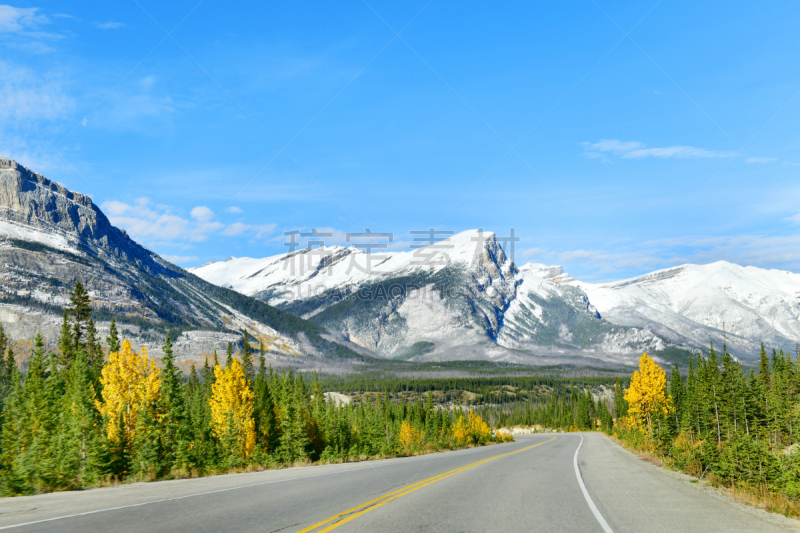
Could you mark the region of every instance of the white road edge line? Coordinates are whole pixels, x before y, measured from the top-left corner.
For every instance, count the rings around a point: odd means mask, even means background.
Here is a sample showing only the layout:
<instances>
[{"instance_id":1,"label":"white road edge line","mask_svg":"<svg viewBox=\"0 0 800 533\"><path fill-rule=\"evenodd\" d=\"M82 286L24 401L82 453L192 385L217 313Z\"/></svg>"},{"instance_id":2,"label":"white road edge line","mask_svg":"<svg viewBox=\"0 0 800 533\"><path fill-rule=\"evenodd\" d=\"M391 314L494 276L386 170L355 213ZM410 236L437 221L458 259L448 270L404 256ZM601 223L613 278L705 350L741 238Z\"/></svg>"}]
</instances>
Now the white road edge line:
<instances>
[{"instance_id":1,"label":"white road edge line","mask_svg":"<svg viewBox=\"0 0 800 533\"><path fill-rule=\"evenodd\" d=\"M588 492L582 479L577 460L579 451L583 442L583 437L580 436L581 440L577 449L576 450L573 461L576 477L584 497L595 518L605 533L614 533L613 531L595 505Z\"/></svg>"},{"instance_id":2,"label":"white road edge line","mask_svg":"<svg viewBox=\"0 0 800 533\"><path fill-rule=\"evenodd\" d=\"M4 526L0 526L0 530L6 530L48 522L106 512L184 499L200 496L248 488L283 482L317 477L334 474L350 472L375 468L375 464L367 466L309 475L237 486L186 495L147 501L133 504L94 510L73 514L54 517L23 523L15 524ZM409 462L426 459L431 459L433 454L426 454L426 455L409 458L405 458L399 462ZM474 450L484 450L488 448L471 448L473 449L459 450L449 456L461 455ZM386 463L381 464L376 466L385 466L392 459L388 459Z\"/></svg>"}]
</instances>

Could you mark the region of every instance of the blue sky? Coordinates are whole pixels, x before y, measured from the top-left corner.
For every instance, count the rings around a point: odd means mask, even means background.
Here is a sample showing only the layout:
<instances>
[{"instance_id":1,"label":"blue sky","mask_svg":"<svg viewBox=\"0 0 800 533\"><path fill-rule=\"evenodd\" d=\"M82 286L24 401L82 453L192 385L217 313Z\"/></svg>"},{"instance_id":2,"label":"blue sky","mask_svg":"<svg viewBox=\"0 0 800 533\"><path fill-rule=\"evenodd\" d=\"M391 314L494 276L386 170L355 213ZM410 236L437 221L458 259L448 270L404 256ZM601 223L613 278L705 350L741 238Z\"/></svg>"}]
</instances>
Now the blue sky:
<instances>
[{"instance_id":1,"label":"blue sky","mask_svg":"<svg viewBox=\"0 0 800 533\"><path fill-rule=\"evenodd\" d=\"M409 231L434 227L458 231L480 227L505 235L513 227L519 237L515 261L560 264L572 275L589 280L618 279L681 263L721 260L800 272L800 31L800 3L584 2L553 4L428 1L228 4L216 1L135 2L20 2L0 9L0 155L12 157L75 190L90 194L116 224L127 228L136 240L185 267L234 256L263 256L283 252L284 230L330 227L336 241L347 231L394 231L397 248L408 248Z\"/></svg>"}]
</instances>

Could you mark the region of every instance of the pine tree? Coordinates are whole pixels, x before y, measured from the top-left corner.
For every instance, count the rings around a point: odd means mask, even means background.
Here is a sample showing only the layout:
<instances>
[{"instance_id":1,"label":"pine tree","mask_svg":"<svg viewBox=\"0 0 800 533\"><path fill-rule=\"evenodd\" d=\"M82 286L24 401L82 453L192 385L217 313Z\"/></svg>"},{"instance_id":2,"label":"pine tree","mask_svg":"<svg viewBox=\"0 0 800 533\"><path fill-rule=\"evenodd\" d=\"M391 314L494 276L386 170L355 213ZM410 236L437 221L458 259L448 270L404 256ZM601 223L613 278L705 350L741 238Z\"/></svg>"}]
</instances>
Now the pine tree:
<instances>
[{"instance_id":1,"label":"pine tree","mask_svg":"<svg viewBox=\"0 0 800 533\"><path fill-rule=\"evenodd\" d=\"M86 339L85 346L85 350L89 367L93 375L98 375L101 367L102 367L103 355L102 349L98 341L95 323L92 317L90 316L87 323L85 334Z\"/></svg>"},{"instance_id":2,"label":"pine tree","mask_svg":"<svg viewBox=\"0 0 800 533\"><path fill-rule=\"evenodd\" d=\"M7 374L7 368L5 358L5 353L8 340L5 334L1 323L0 326L0 386L4 379ZM0 401L0 408L2 408L2 404Z\"/></svg>"},{"instance_id":3,"label":"pine tree","mask_svg":"<svg viewBox=\"0 0 800 533\"><path fill-rule=\"evenodd\" d=\"M15 357L11 346L8 345L6 353L5 363L6 367L6 376L5 378L7 382L11 382L13 373L17 368Z\"/></svg>"},{"instance_id":4,"label":"pine tree","mask_svg":"<svg viewBox=\"0 0 800 533\"><path fill-rule=\"evenodd\" d=\"M137 412L132 439L131 454L131 472L147 480L154 480L169 471L173 455L170 449L170 436L165 434L170 429L161 422L166 415L164 411L165 405L162 397L152 397L144 400L145 402Z\"/></svg>"},{"instance_id":5,"label":"pine tree","mask_svg":"<svg viewBox=\"0 0 800 533\"><path fill-rule=\"evenodd\" d=\"M23 431L24 419L22 415L25 398L19 371L14 365L11 372L10 389L5 402L2 420L2 435L0 435L0 495L6 496L23 493L27 487L15 467L15 462L24 444L21 440L21 435Z\"/></svg>"},{"instance_id":6,"label":"pine tree","mask_svg":"<svg viewBox=\"0 0 800 533\"><path fill-rule=\"evenodd\" d=\"M21 422L19 441L21 451L15 461L14 468L25 485L37 491L49 488L46 473L42 471L43 463L43 458L49 454L49 441L50 435L54 428L53 411L47 401L45 378L46 364L44 352L44 341L38 332L34 341L34 349L30 358L24 384L24 394L21 402L19 415Z\"/></svg>"},{"instance_id":7,"label":"pine tree","mask_svg":"<svg viewBox=\"0 0 800 533\"><path fill-rule=\"evenodd\" d=\"M164 461L165 467L175 466L181 468L186 466L188 462L188 456L186 452L188 436L186 422L184 395L182 388L182 374L175 364L175 359L169 334L167 333L163 349L162 366L161 399L163 403L164 415L164 439L163 452L165 456ZM150 414L142 418L142 422L148 424L156 423Z\"/></svg>"},{"instance_id":8,"label":"pine tree","mask_svg":"<svg viewBox=\"0 0 800 533\"><path fill-rule=\"evenodd\" d=\"M680 432L681 427L680 423L683 413L684 384L683 379L679 372L678 364L674 362L674 364L670 378L670 393L669 393L674 410L672 420L674 420L674 427L676 432Z\"/></svg>"},{"instance_id":9,"label":"pine tree","mask_svg":"<svg viewBox=\"0 0 800 533\"><path fill-rule=\"evenodd\" d=\"M59 339L60 363L64 366L68 368L74 358L74 347L72 331L68 317L68 312L65 308L63 312L63 316Z\"/></svg>"},{"instance_id":10,"label":"pine tree","mask_svg":"<svg viewBox=\"0 0 800 533\"><path fill-rule=\"evenodd\" d=\"M70 293L70 314L74 320L72 340L75 351L84 348L85 350L87 341L84 337L88 323L91 318L90 298L82 283L77 280L74 288Z\"/></svg>"},{"instance_id":11,"label":"pine tree","mask_svg":"<svg viewBox=\"0 0 800 533\"><path fill-rule=\"evenodd\" d=\"M253 384L254 396L254 405L253 410L256 427L257 444L260 452L268 454L274 451L276 443L276 433L274 412L275 406L269 387L264 350L262 349L259 356L259 368Z\"/></svg>"},{"instance_id":12,"label":"pine tree","mask_svg":"<svg viewBox=\"0 0 800 533\"><path fill-rule=\"evenodd\" d=\"M81 487L94 482L105 474L105 467L108 463L107 448L101 429L101 420L96 407L97 399L94 391L92 373L84 353L79 350L69 371L63 405L62 429L65 433L62 451L61 467L63 471L64 481L72 487Z\"/></svg>"},{"instance_id":13,"label":"pine tree","mask_svg":"<svg viewBox=\"0 0 800 533\"><path fill-rule=\"evenodd\" d=\"M250 337L246 329L243 330L242 353L241 352L242 366L245 377L251 387L252 388L255 371L252 358L252 349L249 341Z\"/></svg>"},{"instance_id":14,"label":"pine tree","mask_svg":"<svg viewBox=\"0 0 800 533\"><path fill-rule=\"evenodd\" d=\"M231 365L233 360L233 347L232 342L229 341L227 345L226 357L225 368L230 368Z\"/></svg>"},{"instance_id":15,"label":"pine tree","mask_svg":"<svg viewBox=\"0 0 800 533\"><path fill-rule=\"evenodd\" d=\"M109 334L106 338L106 344L107 344L109 353L119 352L120 348L120 344L116 324L115 318L112 318L109 331Z\"/></svg>"},{"instance_id":16,"label":"pine tree","mask_svg":"<svg viewBox=\"0 0 800 533\"><path fill-rule=\"evenodd\" d=\"M628 408L628 404L624 396L624 391L619 378L616 378L615 382L614 403L614 417L618 420L620 420L627 415ZM554 401L557 396L553 396Z\"/></svg>"}]
</instances>

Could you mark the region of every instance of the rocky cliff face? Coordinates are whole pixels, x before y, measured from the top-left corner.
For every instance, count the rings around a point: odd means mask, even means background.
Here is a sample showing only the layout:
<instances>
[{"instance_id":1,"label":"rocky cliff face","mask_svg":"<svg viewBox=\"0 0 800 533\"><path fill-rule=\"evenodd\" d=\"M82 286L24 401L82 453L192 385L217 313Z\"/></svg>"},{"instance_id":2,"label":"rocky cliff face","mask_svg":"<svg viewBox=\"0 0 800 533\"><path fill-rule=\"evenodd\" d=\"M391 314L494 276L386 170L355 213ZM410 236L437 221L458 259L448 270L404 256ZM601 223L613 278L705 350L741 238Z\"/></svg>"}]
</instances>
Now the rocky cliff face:
<instances>
[{"instance_id":1,"label":"rocky cliff face","mask_svg":"<svg viewBox=\"0 0 800 533\"><path fill-rule=\"evenodd\" d=\"M29 340L39 328L52 346L56 343L58 316L69 300L69 290L79 280L88 288L101 335L112 316L116 318L122 330L140 344L160 346L167 330L176 338L177 354L185 358L200 357L216 349L224 351L228 341L238 342L241 330L246 328L255 336L261 337L275 354L298 357L304 354L358 356L348 347L331 341L324 328L227 289L215 286L169 263L132 240L125 232L115 227L89 197L72 191L8 159L0 158L0 278L0 320L16 340Z\"/></svg>"},{"instance_id":2,"label":"rocky cliff face","mask_svg":"<svg viewBox=\"0 0 800 533\"><path fill-rule=\"evenodd\" d=\"M368 270L366 255L356 248L333 247L323 250L303 250L262 259L235 258L190 270L209 281L243 292L313 321L385 357L420 360L483 359L540 364L574 359L579 365L587 360L623 362L633 361L644 349L657 355L674 349L681 356L689 352L642 328L617 326L603 319L581 289L563 283L572 279L559 268L533 264L519 268L507 257L494 234L468 230L437 244L411 252L382 254Z\"/></svg>"},{"instance_id":3,"label":"rocky cliff face","mask_svg":"<svg viewBox=\"0 0 800 533\"><path fill-rule=\"evenodd\" d=\"M0 209L5 212L1 215L7 220L46 232L51 232L69 238L77 237L85 244L102 249L126 259L130 256L149 255L147 251L130 239L125 232L112 226L108 219L89 197L80 193L70 191L63 186L6 158L0 158Z\"/></svg>"}]
</instances>

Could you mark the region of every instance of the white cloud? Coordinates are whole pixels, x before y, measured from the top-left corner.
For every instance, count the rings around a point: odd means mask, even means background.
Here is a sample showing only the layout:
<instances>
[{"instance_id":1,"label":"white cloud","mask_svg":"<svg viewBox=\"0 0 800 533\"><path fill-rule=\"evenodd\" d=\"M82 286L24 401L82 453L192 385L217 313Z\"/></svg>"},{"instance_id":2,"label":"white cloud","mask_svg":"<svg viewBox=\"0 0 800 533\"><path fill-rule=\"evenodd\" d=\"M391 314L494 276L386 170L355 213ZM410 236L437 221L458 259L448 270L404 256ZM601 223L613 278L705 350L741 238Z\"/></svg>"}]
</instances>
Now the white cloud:
<instances>
[{"instance_id":1,"label":"white cloud","mask_svg":"<svg viewBox=\"0 0 800 533\"><path fill-rule=\"evenodd\" d=\"M168 211L161 210L159 206L152 210L149 198L143 197L138 199L136 205L131 205L117 201L105 201L101 206L113 224L127 230L133 239L141 241L154 238L160 241L171 241L177 239L186 234L190 224L188 220L172 214Z\"/></svg>"},{"instance_id":2,"label":"white cloud","mask_svg":"<svg viewBox=\"0 0 800 533\"><path fill-rule=\"evenodd\" d=\"M120 28L125 27L125 24L120 22L109 22L101 23L97 22L99 23L94 23L95 27L96 27L100 29L116 29Z\"/></svg>"},{"instance_id":3,"label":"white cloud","mask_svg":"<svg viewBox=\"0 0 800 533\"><path fill-rule=\"evenodd\" d=\"M143 245L148 245L148 239L160 245L179 244L179 241L200 242L206 241L209 235L216 233L229 237L233 237L241 235L259 239L267 237L274 232L277 224L253 225L237 222L228 226L214 219L214 212L206 206L196 206L190 212L191 220L175 214L175 209L168 205L153 205L148 197L141 197L133 204L112 200L104 202L101 207L113 224L127 230L133 239L140 241Z\"/></svg>"},{"instance_id":4,"label":"white cloud","mask_svg":"<svg viewBox=\"0 0 800 533\"><path fill-rule=\"evenodd\" d=\"M237 236L243 233L251 227L241 222L236 222L236 223L229 225L226 229L221 232L223 235L230 236Z\"/></svg>"},{"instance_id":5,"label":"white cloud","mask_svg":"<svg viewBox=\"0 0 800 533\"><path fill-rule=\"evenodd\" d=\"M191 240L195 242L204 241L208 235L221 229L225 226L218 222L210 222L213 213L209 208L202 206L195 207L191 212L194 222L175 214L170 206L160 205L152 205L149 198L141 197L133 205L114 200L104 202L101 206L113 224L127 230L133 238L147 245L149 239L161 243L168 243L178 240Z\"/></svg>"},{"instance_id":6,"label":"white cloud","mask_svg":"<svg viewBox=\"0 0 800 533\"><path fill-rule=\"evenodd\" d=\"M531 248L523 250L519 252L519 256L523 258L528 258L544 256L547 253L544 249L537 247Z\"/></svg>"},{"instance_id":7,"label":"white cloud","mask_svg":"<svg viewBox=\"0 0 800 533\"><path fill-rule=\"evenodd\" d=\"M729 158L737 156L736 152L726 152L710 150L688 146L647 147L643 143L636 141L624 141L606 139L593 143L584 142L584 156L591 158L596 158L607 161L606 154L613 154L625 159L639 159L651 157L662 158L693 159L698 158Z\"/></svg>"},{"instance_id":8,"label":"white cloud","mask_svg":"<svg viewBox=\"0 0 800 533\"><path fill-rule=\"evenodd\" d=\"M591 153L600 152L611 152L615 154L620 154L642 148L644 146L641 142L633 141L624 142L617 140L601 140L596 143L582 143L587 151Z\"/></svg>"},{"instance_id":9,"label":"white cloud","mask_svg":"<svg viewBox=\"0 0 800 533\"><path fill-rule=\"evenodd\" d=\"M756 163L758 164L763 163L767 163L777 161L777 158L767 157L750 157L745 160L746 163Z\"/></svg>"},{"instance_id":10,"label":"white cloud","mask_svg":"<svg viewBox=\"0 0 800 533\"><path fill-rule=\"evenodd\" d=\"M243 211L240 207L236 206L231 206L226 209L226 212L235 214L239 214L243 213Z\"/></svg>"},{"instance_id":11,"label":"white cloud","mask_svg":"<svg viewBox=\"0 0 800 533\"><path fill-rule=\"evenodd\" d=\"M192 217L196 219L198 222L203 223L210 221L214 217L214 213L208 207L204 206L198 206L193 208L190 213Z\"/></svg>"},{"instance_id":12,"label":"white cloud","mask_svg":"<svg viewBox=\"0 0 800 533\"><path fill-rule=\"evenodd\" d=\"M46 16L38 14L39 8L18 8L7 5L0 5L0 32L21 32L26 29L35 28L41 25L50 22Z\"/></svg>"}]
</instances>

